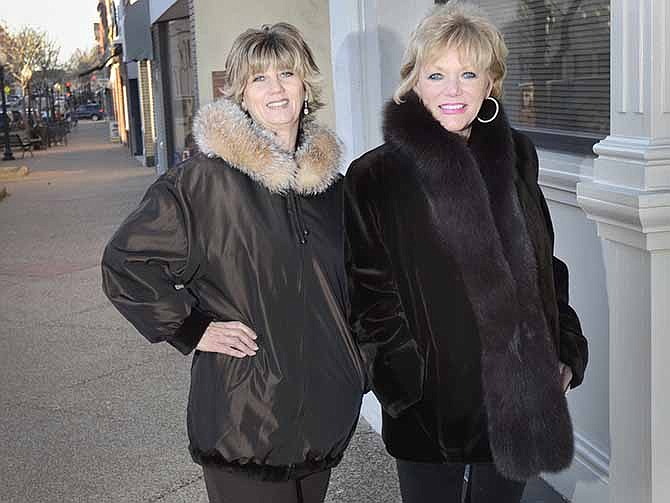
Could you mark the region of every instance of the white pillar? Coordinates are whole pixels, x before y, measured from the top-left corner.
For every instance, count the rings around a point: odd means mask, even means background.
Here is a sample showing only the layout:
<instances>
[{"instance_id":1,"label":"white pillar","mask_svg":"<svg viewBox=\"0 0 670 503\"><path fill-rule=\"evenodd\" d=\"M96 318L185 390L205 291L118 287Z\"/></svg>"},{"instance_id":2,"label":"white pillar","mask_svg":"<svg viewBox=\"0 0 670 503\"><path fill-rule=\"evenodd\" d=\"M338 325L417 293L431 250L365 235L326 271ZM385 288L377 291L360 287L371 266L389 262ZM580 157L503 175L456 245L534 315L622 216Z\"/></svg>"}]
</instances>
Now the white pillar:
<instances>
[{"instance_id":1,"label":"white pillar","mask_svg":"<svg viewBox=\"0 0 670 503\"><path fill-rule=\"evenodd\" d=\"M593 181L578 184L578 202L590 218L597 222L598 234L602 240L607 279L610 319L610 422L611 448L609 489L611 503L665 503L670 501L670 436L666 433L670 423L670 5L667 0L611 0L611 134L594 148L599 157L595 160Z\"/></svg>"}]
</instances>

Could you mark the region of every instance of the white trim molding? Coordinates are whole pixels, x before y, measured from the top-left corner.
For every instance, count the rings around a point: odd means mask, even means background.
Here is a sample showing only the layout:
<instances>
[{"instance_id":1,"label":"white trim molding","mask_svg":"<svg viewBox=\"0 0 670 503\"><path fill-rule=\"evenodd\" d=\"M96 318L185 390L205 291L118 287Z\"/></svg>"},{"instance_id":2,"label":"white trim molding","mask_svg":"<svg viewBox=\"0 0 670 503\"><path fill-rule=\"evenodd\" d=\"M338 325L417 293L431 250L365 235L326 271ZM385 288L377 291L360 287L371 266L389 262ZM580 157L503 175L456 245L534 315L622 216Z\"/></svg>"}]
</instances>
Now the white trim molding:
<instances>
[{"instance_id":1,"label":"white trim molding","mask_svg":"<svg viewBox=\"0 0 670 503\"><path fill-rule=\"evenodd\" d=\"M579 182L592 180L594 157L564 152L559 152L542 149L538 149L538 155L540 166L539 183L547 200L578 208L576 193L576 187Z\"/></svg>"},{"instance_id":2,"label":"white trim molding","mask_svg":"<svg viewBox=\"0 0 670 503\"><path fill-rule=\"evenodd\" d=\"M598 233L601 238L621 243L644 250L649 251L670 249L670 191L661 191L641 192L634 189L606 185L595 182L587 182L578 184L578 203L591 219L598 223Z\"/></svg>"},{"instance_id":3,"label":"white trim molding","mask_svg":"<svg viewBox=\"0 0 670 503\"><path fill-rule=\"evenodd\" d=\"M587 469L604 484L608 484L609 480L609 454L588 440L588 439L575 430L575 461L581 464Z\"/></svg>"},{"instance_id":4,"label":"white trim molding","mask_svg":"<svg viewBox=\"0 0 670 503\"><path fill-rule=\"evenodd\" d=\"M648 138L617 136L609 136L594 146L595 153L599 156L595 163L594 177L604 183L646 190L670 189L670 138Z\"/></svg>"}]
</instances>

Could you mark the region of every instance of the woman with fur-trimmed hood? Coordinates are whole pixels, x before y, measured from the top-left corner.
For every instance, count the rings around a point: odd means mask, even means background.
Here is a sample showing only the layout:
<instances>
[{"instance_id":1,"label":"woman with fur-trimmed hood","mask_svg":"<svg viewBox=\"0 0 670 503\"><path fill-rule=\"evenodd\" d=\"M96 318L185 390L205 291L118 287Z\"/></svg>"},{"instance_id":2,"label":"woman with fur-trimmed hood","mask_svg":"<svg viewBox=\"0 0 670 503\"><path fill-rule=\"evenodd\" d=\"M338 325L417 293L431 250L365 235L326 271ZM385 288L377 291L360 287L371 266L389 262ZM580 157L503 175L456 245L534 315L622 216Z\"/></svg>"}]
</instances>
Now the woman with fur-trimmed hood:
<instances>
[{"instance_id":1,"label":"woman with fur-trimmed hood","mask_svg":"<svg viewBox=\"0 0 670 503\"><path fill-rule=\"evenodd\" d=\"M346 175L345 225L348 239L348 259L353 331L362 351L371 383L383 409L383 435L388 450L396 459L404 503L496 502L519 503L526 480L545 471L559 471L570 465L573 454L573 432L564 392L581 384L587 361L587 347L577 316L568 303L568 272L565 264L553 256L553 232L549 212L537 181L539 160L529 138L511 128L500 103L507 50L500 32L474 8L454 2L438 7L417 26L404 57L399 88L384 112L384 144L354 162Z\"/></svg>"},{"instance_id":2,"label":"woman with fur-trimmed hood","mask_svg":"<svg viewBox=\"0 0 670 503\"><path fill-rule=\"evenodd\" d=\"M345 311L348 304L344 258L343 189L339 172L341 148L337 137L311 120L319 105L318 66L297 28L283 23L245 31L236 40L227 59L225 97L201 109L196 119L193 132L201 152L159 178L147 191L139 207L127 218L106 248L102 265L105 292L121 313L151 342L167 342L186 355L194 350L187 418L191 457L202 467L211 503L319 503L325 498L331 468L339 463L356 427L365 380L364 366L350 332Z\"/></svg>"}]
</instances>

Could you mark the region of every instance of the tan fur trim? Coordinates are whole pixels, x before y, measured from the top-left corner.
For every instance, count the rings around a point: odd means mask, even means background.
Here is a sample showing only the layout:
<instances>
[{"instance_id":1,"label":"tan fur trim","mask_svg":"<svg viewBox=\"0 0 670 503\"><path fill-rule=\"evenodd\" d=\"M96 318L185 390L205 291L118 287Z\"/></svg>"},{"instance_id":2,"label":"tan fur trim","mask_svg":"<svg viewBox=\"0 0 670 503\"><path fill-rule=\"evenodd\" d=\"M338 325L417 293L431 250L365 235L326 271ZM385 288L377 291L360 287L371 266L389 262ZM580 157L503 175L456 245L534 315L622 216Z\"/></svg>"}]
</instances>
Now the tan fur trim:
<instances>
[{"instance_id":1,"label":"tan fur trim","mask_svg":"<svg viewBox=\"0 0 670 503\"><path fill-rule=\"evenodd\" d=\"M313 123L310 123L304 126L303 136L304 140L296 152L295 158L299 168L296 175L296 186L300 188L299 192L306 194L317 194L325 191L337 178L339 173L338 169L341 161L342 147L340 142L334 133Z\"/></svg>"},{"instance_id":2,"label":"tan fur trim","mask_svg":"<svg viewBox=\"0 0 670 503\"><path fill-rule=\"evenodd\" d=\"M295 157L282 149L274 143L273 134L255 124L245 112L233 101L226 99L220 99L201 108L195 119L193 129L196 141L201 152L211 157L220 157L233 167L246 174L275 193L284 193L291 189L301 194L311 195L323 192L337 179L342 149L336 136L327 129L310 122L304 125L301 144L296 152Z\"/></svg>"}]
</instances>

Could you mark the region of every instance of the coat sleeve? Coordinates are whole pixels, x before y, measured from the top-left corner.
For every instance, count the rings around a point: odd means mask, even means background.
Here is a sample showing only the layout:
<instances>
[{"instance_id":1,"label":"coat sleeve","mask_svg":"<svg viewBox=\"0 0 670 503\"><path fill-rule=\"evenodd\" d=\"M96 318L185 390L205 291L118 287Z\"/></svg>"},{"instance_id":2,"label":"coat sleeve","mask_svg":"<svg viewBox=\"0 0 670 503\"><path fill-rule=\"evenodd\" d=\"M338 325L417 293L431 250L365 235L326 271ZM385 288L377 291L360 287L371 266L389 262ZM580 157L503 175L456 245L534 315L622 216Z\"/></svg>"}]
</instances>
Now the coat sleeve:
<instances>
[{"instance_id":1,"label":"coat sleeve","mask_svg":"<svg viewBox=\"0 0 670 503\"><path fill-rule=\"evenodd\" d=\"M143 336L153 343L166 341L184 354L191 352L196 346L212 319L197 309L197 300L187 286L198 268L193 236L192 221L186 210L188 206L172 181L164 175L150 187L137 209L131 213L116 232L106 247L102 258L102 276L104 292L121 314L130 321Z\"/></svg>"},{"instance_id":2,"label":"coat sleeve","mask_svg":"<svg viewBox=\"0 0 670 503\"><path fill-rule=\"evenodd\" d=\"M574 388L582 383L588 360L588 343L583 334L579 319L575 311L569 304L569 275L567 265L556 257L552 255L552 267L559 322L559 359L571 368L573 377L569 387ZM540 205L542 212L551 241L552 251L554 242L554 230L548 206L538 182L539 172L539 161L535 147L529 138L514 130L514 136L517 146L518 165L520 173L526 185Z\"/></svg>"},{"instance_id":3,"label":"coat sleeve","mask_svg":"<svg viewBox=\"0 0 670 503\"><path fill-rule=\"evenodd\" d=\"M554 283L558 308L560 338L559 359L571 368L573 375L570 387L574 388L582 383L588 360L588 343L583 334L579 319L575 311L569 304L569 272L566 264L554 255L552 259ZM549 210L545 198L538 186L542 209L553 239L553 229Z\"/></svg>"},{"instance_id":4,"label":"coat sleeve","mask_svg":"<svg viewBox=\"0 0 670 503\"><path fill-rule=\"evenodd\" d=\"M345 219L347 268L351 307L350 319L353 335L361 350L372 389L386 412L395 417L422 398L423 387L424 360L410 331L391 267L391 262L380 231L379 216L370 189L373 184L368 171L359 172L354 162L345 178Z\"/></svg>"}]
</instances>

